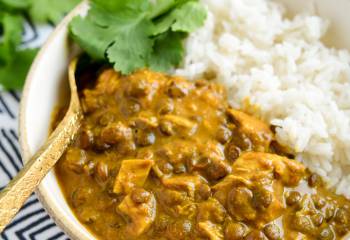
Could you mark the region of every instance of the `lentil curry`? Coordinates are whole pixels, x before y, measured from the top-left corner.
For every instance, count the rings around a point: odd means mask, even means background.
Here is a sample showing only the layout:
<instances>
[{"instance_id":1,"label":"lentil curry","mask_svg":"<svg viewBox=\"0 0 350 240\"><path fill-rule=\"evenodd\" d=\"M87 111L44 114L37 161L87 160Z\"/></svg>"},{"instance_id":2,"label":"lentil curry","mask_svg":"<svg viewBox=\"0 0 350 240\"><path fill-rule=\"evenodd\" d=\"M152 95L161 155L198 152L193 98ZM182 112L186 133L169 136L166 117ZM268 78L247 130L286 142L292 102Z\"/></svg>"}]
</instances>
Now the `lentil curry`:
<instances>
[{"instance_id":1,"label":"lentil curry","mask_svg":"<svg viewBox=\"0 0 350 240\"><path fill-rule=\"evenodd\" d=\"M326 189L318 176L308 172L302 164L294 160L289 151L275 141L274 134L269 125L243 112L231 108L226 100L225 89L220 85L202 80L191 82L179 77L166 76L146 70L139 71L129 76L122 76L109 68L100 74L95 85L81 91L81 102L84 113L84 120L78 137L56 166L56 172L67 201L79 220L100 239L167 239L171 240L192 239L228 240L245 239L321 239L325 240L340 239L350 230L350 202Z\"/></svg>"}]
</instances>

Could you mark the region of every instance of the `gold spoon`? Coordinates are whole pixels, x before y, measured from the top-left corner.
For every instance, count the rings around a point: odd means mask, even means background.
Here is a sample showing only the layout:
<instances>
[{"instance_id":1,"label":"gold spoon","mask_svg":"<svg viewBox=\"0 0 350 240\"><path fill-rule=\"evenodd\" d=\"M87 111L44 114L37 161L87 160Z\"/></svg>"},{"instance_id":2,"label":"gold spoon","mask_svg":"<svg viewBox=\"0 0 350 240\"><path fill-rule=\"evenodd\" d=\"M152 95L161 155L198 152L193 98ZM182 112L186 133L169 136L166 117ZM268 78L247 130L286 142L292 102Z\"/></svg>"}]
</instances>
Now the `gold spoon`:
<instances>
[{"instance_id":1,"label":"gold spoon","mask_svg":"<svg viewBox=\"0 0 350 240\"><path fill-rule=\"evenodd\" d=\"M19 173L7 186L0 194L0 234L6 226L13 218L20 209L24 203L46 175L52 168L62 155L77 133L81 123L83 116L79 100L75 78L75 72L78 60L74 59L70 64L69 69L70 101L69 108L64 118L58 126L50 136L47 141L25 165Z\"/></svg>"}]
</instances>

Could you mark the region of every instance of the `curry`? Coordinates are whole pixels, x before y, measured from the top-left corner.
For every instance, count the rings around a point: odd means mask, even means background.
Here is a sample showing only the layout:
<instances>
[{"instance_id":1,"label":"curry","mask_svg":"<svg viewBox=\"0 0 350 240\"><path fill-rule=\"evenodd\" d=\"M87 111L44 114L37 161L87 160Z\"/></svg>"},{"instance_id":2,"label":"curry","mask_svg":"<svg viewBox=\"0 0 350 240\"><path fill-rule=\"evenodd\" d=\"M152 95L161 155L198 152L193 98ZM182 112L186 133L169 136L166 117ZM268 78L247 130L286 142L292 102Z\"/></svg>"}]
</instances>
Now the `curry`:
<instances>
[{"instance_id":1,"label":"curry","mask_svg":"<svg viewBox=\"0 0 350 240\"><path fill-rule=\"evenodd\" d=\"M79 220L100 239L158 239L171 240L191 239L230 240L243 239L250 240L267 239L271 240L286 239L340 239L350 230L350 201L326 189L320 177L311 173L300 163L294 160L291 152L277 143L273 130L268 124L241 111L233 109L226 100L225 88L215 83L202 80L191 82L179 77L168 76L143 69L129 76L123 76L108 68L100 74L95 85L81 91L81 102L84 112L84 120L78 137L56 166L56 172L67 201Z\"/></svg>"}]
</instances>

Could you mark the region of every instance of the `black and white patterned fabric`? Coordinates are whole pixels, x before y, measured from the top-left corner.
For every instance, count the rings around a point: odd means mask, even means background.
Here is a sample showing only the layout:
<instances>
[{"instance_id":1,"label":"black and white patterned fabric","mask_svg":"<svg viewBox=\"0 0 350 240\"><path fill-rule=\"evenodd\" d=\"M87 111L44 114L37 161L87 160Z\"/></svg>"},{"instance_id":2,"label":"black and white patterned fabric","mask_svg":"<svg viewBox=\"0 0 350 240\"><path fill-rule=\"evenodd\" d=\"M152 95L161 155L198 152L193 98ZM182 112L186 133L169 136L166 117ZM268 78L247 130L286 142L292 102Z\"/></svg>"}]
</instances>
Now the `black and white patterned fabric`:
<instances>
[{"instance_id":1,"label":"black and white patterned fabric","mask_svg":"<svg viewBox=\"0 0 350 240\"><path fill-rule=\"evenodd\" d=\"M0 189L3 189L6 185L17 173L23 165L22 163L18 140L18 115L21 93L12 91L10 92L0 92ZM69 239L56 225L52 219L48 215L45 211L35 195L36 194L32 194L15 218L0 235L0 239L7 240L65 240ZM43 26L37 27L27 22L25 27L24 46L35 47L40 46L45 40L52 30L52 26Z\"/></svg>"}]
</instances>

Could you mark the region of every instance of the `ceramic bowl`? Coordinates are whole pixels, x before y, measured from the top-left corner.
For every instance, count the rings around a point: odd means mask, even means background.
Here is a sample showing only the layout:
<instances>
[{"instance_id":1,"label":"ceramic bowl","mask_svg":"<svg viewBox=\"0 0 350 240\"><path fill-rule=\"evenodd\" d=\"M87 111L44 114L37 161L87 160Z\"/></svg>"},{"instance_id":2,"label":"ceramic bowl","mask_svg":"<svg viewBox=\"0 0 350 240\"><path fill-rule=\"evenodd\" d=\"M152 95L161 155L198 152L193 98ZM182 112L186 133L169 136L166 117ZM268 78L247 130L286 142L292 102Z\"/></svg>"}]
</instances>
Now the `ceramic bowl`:
<instances>
[{"instance_id":1,"label":"ceramic bowl","mask_svg":"<svg viewBox=\"0 0 350 240\"><path fill-rule=\"evenodd\" d=\"M68 15L57 27L41 50L32 66L26 81L21 103L20 112L20 142L24 161L27 161L45 141L47 137L53 111L59 102L68 101L69 97L67 75L67 66L74 52L72 44L68 37L68 31L67 27L69 22L77 14L85 15L89 6L84 1ZM332 26L326 43L334 47L350 49L350 21L348 21L348 11L350 8L350 1L346 0L307 0L278 0L285 3L288 7L291 13L299 13L303 11L311 11L330 20ZM67 204L61 191L53 170L45 178L37 189L37 195L49 214L62 229L72 239L81 239L86 240L96 239L76 218Z\"/></svg>"}]
</instances>

